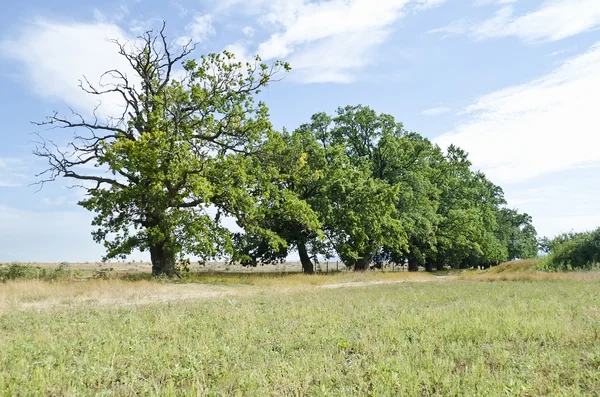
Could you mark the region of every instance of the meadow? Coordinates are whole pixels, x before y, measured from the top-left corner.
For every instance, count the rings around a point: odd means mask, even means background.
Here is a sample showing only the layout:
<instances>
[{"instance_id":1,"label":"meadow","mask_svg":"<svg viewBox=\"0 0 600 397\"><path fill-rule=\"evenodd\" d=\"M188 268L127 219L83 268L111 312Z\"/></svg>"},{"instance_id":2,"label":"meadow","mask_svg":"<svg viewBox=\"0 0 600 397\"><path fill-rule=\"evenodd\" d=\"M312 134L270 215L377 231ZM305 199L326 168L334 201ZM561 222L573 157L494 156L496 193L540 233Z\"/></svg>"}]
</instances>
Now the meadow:
<instances>
[{"instance_id":1,"label":"meadow","mask_svg":"<svg viewBox=\"0 0 600 397\"><path fill-rule=\"evenodd\" d=\"M118 277L106 278L17 279L0 283L0 395L13 396L53 395L58 396L124 396L143 395L166 396L257 396L373 396L556 395L560 396L597 395L600 389L600 276L595 272L565 273L547 277L525 265L490 271L442 274L374 272L306 276L299 274L201 274L179 282Z\"/></svg>"}]
</instances>

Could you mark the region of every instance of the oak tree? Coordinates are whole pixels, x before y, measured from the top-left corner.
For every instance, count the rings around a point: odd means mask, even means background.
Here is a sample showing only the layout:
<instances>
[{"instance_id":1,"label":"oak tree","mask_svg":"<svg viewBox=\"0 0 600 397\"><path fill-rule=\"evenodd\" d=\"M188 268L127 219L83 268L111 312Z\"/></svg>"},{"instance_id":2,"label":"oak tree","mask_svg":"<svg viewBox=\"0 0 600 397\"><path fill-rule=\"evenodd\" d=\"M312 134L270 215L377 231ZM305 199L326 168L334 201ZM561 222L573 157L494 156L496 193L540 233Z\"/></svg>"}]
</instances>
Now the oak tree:
<instances>
[{"instance_id":1,"label":"oak tree","mask_svg":"<svg viewBox=\"0 0 600 397\"><path fill-rule=\"evenodd\" d=\"M34 154L48 161L48 169L40 175L42 184L63 177L75 180L86 190L86 197L78 204L95 213L93 238L106 246L105 259L125 257L135 249L150 251L153 275L174 275L177 261L189 253L206 260L232 250L230 232L220 224L219 216L211 216L211 208L225 197L235 201L227 203L229 209L249 203L243 202L245 186L232 179L240 177L244 170L223 172L228 153L252 153L271 129L267 107L264 103L255 101L255 97L279 71L290 69L286 63L263 64L258 56L251 62L241 63L229 52L205 55L196 60L190 57L195 47L192 43L178 48L167 39L164 23L161 30L148 31L132 42L124 43L113 40L117 50L130 66L130 70L110 70L103 74L97 85L84 78L79 87L91 96L110 99L117 95L123 108L123 113L102 118L94 113L90 119L74 111L69 117L55 113L39 124L61 129L74 130L74 135L66 146L41 135Z\"/></svg>"}]
</instances>

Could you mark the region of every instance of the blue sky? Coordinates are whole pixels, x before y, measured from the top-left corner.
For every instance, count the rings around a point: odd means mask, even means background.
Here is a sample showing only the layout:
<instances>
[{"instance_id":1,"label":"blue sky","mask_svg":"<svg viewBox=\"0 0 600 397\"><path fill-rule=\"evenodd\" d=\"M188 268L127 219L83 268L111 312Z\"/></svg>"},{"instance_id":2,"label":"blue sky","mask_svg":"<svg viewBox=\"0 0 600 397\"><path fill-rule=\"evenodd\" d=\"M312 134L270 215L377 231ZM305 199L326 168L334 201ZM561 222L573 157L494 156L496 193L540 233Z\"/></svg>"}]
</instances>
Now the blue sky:
<instances>
[{"instance_id":1,"label":"blue sky","mask_svg":"<svg viewBox=\"0 0 600 397\"><path fill-rule=\"evenodd\" d=\"M0 261L97 261L104 250L91 240L91 215L75 205L83 192L66 188L68 181L59 181L37 193L30 184L45 165L32 155L32 132L39 131L29 122L41 120L55 110L64 111L70 107L85 113L95 106L95 99L87 98L76 86L82 74L93 80L106 70L124 65L107 38L128 39L166 19L169 37L174 41L192 39L200 43L196 55L228 49L244 60L258 53L266 60L283 59L290 62L293 70L261 95L270 108L274 127L293 129L317 111L333 112L338 106L362 104L395 116L410 130L421 133L444 147L453 142L469 152L475 168L485 171L492 180L503 187L510 205L532 215L539 234L551 236L563 231L591 229L600 225L600 183L600 126L600 0L320 0L120 0L98 1L54 0L26 0L4 4L0 24ZM115 108L106 103L103 110L107 115ZM132 259L146 258L140 253Z\"/></svg>"}]
</instances>

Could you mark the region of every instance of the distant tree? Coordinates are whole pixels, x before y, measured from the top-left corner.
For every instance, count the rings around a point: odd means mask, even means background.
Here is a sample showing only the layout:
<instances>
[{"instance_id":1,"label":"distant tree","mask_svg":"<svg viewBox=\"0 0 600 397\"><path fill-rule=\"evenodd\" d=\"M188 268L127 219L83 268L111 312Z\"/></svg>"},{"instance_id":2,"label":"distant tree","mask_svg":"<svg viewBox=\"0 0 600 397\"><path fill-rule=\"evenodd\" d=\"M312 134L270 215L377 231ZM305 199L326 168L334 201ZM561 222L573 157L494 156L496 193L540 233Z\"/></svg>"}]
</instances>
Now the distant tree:
<instances>
[{"instance_id":1,"label":"distant tree","mask_svg":"<svg viewBox=\"0 0 600 397\"><path fill-rule=\"evenodd\" d=\"M502 208L499 212L498 217L498 226L497 237L503 241L507 248L507 260L535 258L538 254L538 249L537 232L535 228L532 224L532 217L525 213L521 214L515 209Z\"/></svg>"},{"instance_id":2,"label":"distant tree","mask_svg":"<svg viewBox=\"0 0 600 397\"><path fill-rule=\"evenodd\" d=\"M176 271L176 260L189 254L210 258L233 250L229 231L219 223L220 212L251 210L244 179L246 161L227 161L228 153L252 153L271 129L267 108L263 102L255 103L254 96L271 81L276 72L289 69L287 64L276 62L269 66L260 62L258 56L253 63L238 63L230 52L203 56L198 60L188 59L195 46L172 47L162 30L146 32L133 43L115 43L120 54L127 60L133 71L133 76L122 70L109 70L103 75L99 85L92 84L86 79L79 85L87 94L100 97L117 94L122 100L124 106L122 115L101 121L95 114L91 121L76 113L64 118L56 113L40 124L75 130L75 135L66 149L41 136L34 154L47 160L50 167L41 176L40 184L63 177L83 182L88 195L79 204L96 214L92 224L98 228L92 233L95 241L104 243L107 250L105 259L125 257L135 249L150 250L153 275L173 275ZM223 196L231 201L214 217L209 216L208 207L224 202Z\"/></svg>"},{"instance_id":3,"label":"distant tree","mask_svg":"<svg viewBox=\"0 0 600 397\"><path fill-rule=\"evenodd\" d=\"M581 233L576 233L572 231L567 233L562 233L554 237L555 238L541 237L538 241L538 245L543 253L548 253L556 249L557 246L570 240L572 240L577 237Z\"/></svg>"}]
</instances>

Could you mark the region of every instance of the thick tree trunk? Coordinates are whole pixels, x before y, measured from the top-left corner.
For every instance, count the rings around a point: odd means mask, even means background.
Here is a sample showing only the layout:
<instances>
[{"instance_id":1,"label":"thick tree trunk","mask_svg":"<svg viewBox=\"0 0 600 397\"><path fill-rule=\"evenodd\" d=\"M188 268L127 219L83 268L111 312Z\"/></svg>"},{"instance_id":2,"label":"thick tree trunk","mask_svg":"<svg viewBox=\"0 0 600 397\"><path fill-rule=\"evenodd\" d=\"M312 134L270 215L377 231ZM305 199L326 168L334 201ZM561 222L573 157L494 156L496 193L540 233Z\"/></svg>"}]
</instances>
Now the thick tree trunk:
<instances>
[{"instance_id":1,"label":"thick tree trunk","mask_svg":"<svg viewBox=\"0 0 600 397\"><path fill-rule=\"evenodd\" d=\"M158 276L165 275L170 277L176 274L175 261L175 253L165 248L164 245L158 244L150 247L151 258L152 266L152 276Z\"/></svg>"},{"instance_id":2,"label":"thick tree trunk","mask_svg":"<svg viewBox=\"0 0 600 397\"><path fill-rule=\"evenodd\" d=\"M365 271L368 269L370 262L371 256L369 255L363 255L362 257L357 260L354 266L354 271Z\"/></svg>"},{"instance_id":3,"label":"thick tree trunk","mask_svg":"<svg viewBox=\"0 0 600 397\"><path fill-rule=\"evenodd\" d=\"M408 263L408 271L414 272L418 271L418 263L416 259L417 258L409 258Z\"/></svg>"},{"instance_id":4,"label":"thick tree trunk","mask_svg":"<svg viewBox=\"0 0 600 397\"><path fill-rule=\"evenodd\" d=\"M425 265L425 268L427 272L432 272L433 270L432 264L429 262L428 261Z\"/></svg>"},{"instance_id":5,"label":"thick tree trunk","mask_svg":"<svg viewBox=\"0 0 600 397\"><path fill-rule=\"evenodd\" d=\"M314 265L309 257L305 243L301 242L302 243L298 243L298 249L303 271L306 274L313 274L314 272Z\"/></svg>"}]
</instances>

